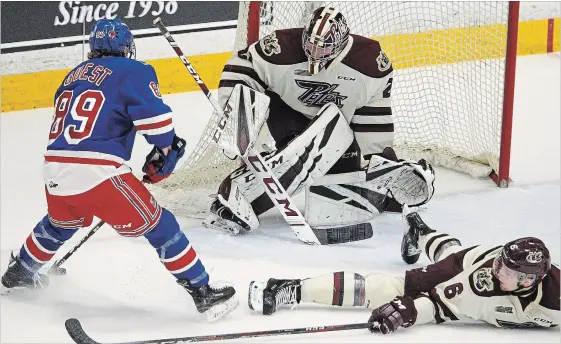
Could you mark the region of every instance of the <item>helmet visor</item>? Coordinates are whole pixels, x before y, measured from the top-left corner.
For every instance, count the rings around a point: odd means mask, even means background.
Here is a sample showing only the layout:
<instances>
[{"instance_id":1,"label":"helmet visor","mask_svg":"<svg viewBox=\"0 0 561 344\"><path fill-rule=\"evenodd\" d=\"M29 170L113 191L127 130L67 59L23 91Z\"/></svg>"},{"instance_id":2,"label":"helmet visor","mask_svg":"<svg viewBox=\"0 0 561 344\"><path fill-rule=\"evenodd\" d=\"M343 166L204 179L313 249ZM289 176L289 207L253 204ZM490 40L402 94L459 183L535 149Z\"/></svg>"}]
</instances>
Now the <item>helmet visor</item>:
<instances>
[{"instance_id":1,"label":"helmet visor","mask_svg":"<svg viewBox=\"0 0 561 344\"><path fill-rule=\"evenodd\" d=\"M510 268L505 265L502 255L496 257L493 263L493 273L500 282L501 289L505 291L513 291L521 287L528 287L532 285L536 280L536 276L533 274L527 274L523 272L517 271Z\"/></svg>"}]
</instances>

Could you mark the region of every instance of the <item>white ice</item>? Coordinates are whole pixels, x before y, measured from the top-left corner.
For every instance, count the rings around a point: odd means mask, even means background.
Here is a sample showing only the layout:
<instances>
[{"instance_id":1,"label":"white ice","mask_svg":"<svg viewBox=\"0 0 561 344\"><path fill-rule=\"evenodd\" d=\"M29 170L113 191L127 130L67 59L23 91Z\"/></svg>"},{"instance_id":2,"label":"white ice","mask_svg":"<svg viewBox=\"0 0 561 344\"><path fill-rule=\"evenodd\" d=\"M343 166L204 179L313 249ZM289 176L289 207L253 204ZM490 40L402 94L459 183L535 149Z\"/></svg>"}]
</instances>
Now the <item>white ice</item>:
<instances>
[{"instance_id":1,"label":"white ice","mask_svg":"<svg viewBox=\"0 0 561 344\"><path fill-rule=\"evenodd\" d=\"M401 276L408 267L401 261L399 251L402 229L399 216L387 214L377 218L374 237L366 241L336 246L311 247L299 243L274 210L264 215L262 228L250 235L232 237L203 229L196 221L183 218L179 221L210 273L212 280L229 280L236 285L241 306L222 321L210 325L197 313L189 295L174 283L174 279L161 265L153 249L143 238L127 239L119 237L112 229L104 227L63 265L69 270L67 276L53 277L49 289L37 295L13 295L1 298L0 326L2 343L71 343L63 325L66 318L76 317L82 320L86 330L99 342L124 341L362 322L367 320L369 312L363 309L345 309L302 305L291 311L284 309L269 317L253 313L247 308L247 285L252 280L262 280L270 277L291 278L309 277L332 271L349 270L365 274L373 270ZM513 182L508 189L497 189L490 180L478 180L441 169L437 170L436 196L421 214L430 226L459 237L464 245L485 244L500 244L517 237L533 235L542 238L550 248L555 261L559 262L560 207L560 57L559 53L518 58L511 172ZM0 216L0 269L6 271L10 250L18 250L34 226L45 214L46 206L41 175L42 155L51 118L50 108L1 114L0 119ZM432 324L400 330L391 336L372 335L365 330L239 340L239 342L559 342L559 330L504 330L480 322ZM176 112L175 123L179 131L193 146L211 108L201 93L166 95L166 100ZM130 165L138 172L150 147L139 136ZM62 255L89 230L84 229L59 250ZM425 257L416 266L428 263Z\"/></svg>"}]
</instances>

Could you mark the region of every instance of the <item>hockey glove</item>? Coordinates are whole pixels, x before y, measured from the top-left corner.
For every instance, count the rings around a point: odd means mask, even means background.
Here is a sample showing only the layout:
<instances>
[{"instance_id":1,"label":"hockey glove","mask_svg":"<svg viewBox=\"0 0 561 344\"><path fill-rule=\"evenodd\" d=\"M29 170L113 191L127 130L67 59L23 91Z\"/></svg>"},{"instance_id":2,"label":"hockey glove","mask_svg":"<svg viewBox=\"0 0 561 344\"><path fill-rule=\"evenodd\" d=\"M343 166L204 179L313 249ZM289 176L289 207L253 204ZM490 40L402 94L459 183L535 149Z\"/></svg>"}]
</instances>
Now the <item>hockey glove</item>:
<instances>
[{"instance_id":1,"label":"hockey glove","mask_svg":"<svg viewBox=\"0 0 561 344\"><path fill-rule=\"evenodd\" d=\"M415 306L413 298L398 296L393 300L375 309L372 313L368 321L373 325L369 328L372 333L380 332L383 334L391 334L400 327L409 327L415 323L417 316L417 310Z\"/></svg>"},{"instance_id":2,"label":"hockey glove","mask_svg":"<svg viewBox=\"0 0 561 344\"><path fill-rule=\"evenodd\" d=\"M417 162L410 160L403 160L393 161L377 155L373 155L370 159L366 173L366 180L378 185L381 188L387 189L395 200L400 204L406 204L409 206L419 206L427 203L432 197L434 193L434 182L435 176L434 171L431 165L423 159Z\"/></svg>"},{"instance_id":3,"label":"hockey glove","mask_svg":"<svg viewBox=\"0 0 561 344\"><path fill-rule=\"evenodd\" d=\"M186 141L175 135L170 150L166 156L161 149L155 146L149 154L147 155L145 163L142 170L145 174L143 177L143 182L151 184L157 183L166 178L172 173L175 168L177 161L184 155L185 151Z\"/></svg>"}]
</instances>

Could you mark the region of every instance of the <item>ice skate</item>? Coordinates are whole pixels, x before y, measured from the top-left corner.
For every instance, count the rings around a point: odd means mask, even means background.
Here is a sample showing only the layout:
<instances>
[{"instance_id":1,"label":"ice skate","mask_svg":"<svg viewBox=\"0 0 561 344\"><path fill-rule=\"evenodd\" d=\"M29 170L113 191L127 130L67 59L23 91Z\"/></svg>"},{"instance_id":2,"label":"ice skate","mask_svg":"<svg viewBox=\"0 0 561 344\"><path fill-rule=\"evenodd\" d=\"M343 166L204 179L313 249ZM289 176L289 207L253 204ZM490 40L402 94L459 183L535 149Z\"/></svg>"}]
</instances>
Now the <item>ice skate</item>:
<instances>
[{"instance_id":1,"label":"ice skate","mask_svg":"<svg viewBox=\"0 0 561 344\"><path fill-rule=\"evenodd\" d=\"M260 282L252 281L249 286L248 304L250 309L257 311L261 311L264 315L272 315L281 305L290 305L294 307L301 301L301 280L297 279L292 280L288 279L275 279L271 278L266 282Z\"/></svg>"},{"instance_id":2,"label":"ice skate","mask_svg":"<svg viewBox=\"0 0 561 344\"><path fill-rule=\"evenodd\" d=\"M426 225L417 212L411 212L407 205L404 205L403 210L403 214L405 225L405 232L402 240L401 249L402 260L408 264L415 264L419 259L422 251L418 243L420 235L425 235L436 232Z\"/></svg>"},{"instance_id":3,"label":"ice skate","mask_svg":"<svg viewBox=\"0 0 561 344\"><path fill-rule=\"evenodd\" d=\"M43 289L49 286L49 276L36 272L34 273L25 268L21 261L16 256L15 258L12 252L10 259L9 265L7 270L2 277L1 281L2 285L1 294L8 294L15 290L24 288L34 290Z\"/></svg>"},{"instance_id":4,"label":"ice skate","mask_svg":"<svg viewBox=\"0 0 561 344\"><path fill-rule=\"evenodd\" d=\"M178 280L177 282L191 295L198 311L205 314L208 321L212 322L223 317L232 311L237 307L239 302L235 296L235 289L231 286L226 285L220 286L204 285L200 287L192 287L188 280Z\"/></svg>"},{"instance_id":5,"label":"ice skate","mask_svg":"<svg viewBox=\"0 0 561 344\"><path fill-rule=\"evenodd\" d=\"M228 233L232 235L238 235L242 231L249 231L250 227L243 221L232 213L230 209L222 204L217 198L213 202L210 209L210 213L207 217L203 222L203 226L213 229L217 229L224 232Z\"/></svg>"}]
</instances>

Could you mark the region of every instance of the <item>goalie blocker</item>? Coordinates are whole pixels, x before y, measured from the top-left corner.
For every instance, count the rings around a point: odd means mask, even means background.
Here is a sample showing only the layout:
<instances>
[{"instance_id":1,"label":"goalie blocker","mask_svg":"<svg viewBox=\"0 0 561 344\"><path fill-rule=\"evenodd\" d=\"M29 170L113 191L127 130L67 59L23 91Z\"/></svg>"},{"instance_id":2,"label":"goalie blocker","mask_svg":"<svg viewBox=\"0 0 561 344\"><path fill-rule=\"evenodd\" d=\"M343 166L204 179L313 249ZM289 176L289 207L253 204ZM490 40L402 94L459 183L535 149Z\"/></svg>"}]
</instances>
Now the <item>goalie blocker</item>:
<instances>
[{"instance_id":1,"label":"goalie blocker","mask_svg":"<svg viewBox=\"0 0 561 344\"><path fill-rule=\"evenodd\" d=\"M267 154L262 153L269 167L290 196L295 195L306 188L306 221L316 229L315 233L322 243L335 243L365 239L372 236L372 229L369 221L385 210L389 202L394 199L400 204L417 205L426 203L432 197L434 176L432 169L426 162L396 161L373 155L367 167L355 172L325 175L341 157L353 142L354 135L347 122L336 105L330 103L322 107L315 118L303 132L280 151ZM235 234L256 229L259 225L258 216L273 207L273 203L265 192L263 184L258 181L248 167L244 165L232 172L220 185L218 195L211 207L211 214L203 223L206 227L217 228ZM236 109L243 93L233 92L226 106L227 109ZM240 114L230 111L231 122L238 122ZM264 113L266 110L257 107L256 113ZM386 156L396 159L392 149L386 149L393 153Z\"/></svg>"}]
</instances>

